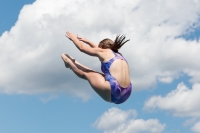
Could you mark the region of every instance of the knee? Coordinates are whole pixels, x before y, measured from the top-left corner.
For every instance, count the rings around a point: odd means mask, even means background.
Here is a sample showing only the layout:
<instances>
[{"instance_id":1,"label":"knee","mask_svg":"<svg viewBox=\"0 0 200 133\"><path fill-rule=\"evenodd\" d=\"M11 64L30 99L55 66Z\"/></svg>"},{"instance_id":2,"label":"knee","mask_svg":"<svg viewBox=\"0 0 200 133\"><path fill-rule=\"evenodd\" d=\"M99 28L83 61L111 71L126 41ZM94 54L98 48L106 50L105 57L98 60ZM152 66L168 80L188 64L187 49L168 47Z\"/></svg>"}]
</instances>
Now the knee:
<instances>
[{"instance_id":1,"label":"knee","mask_svg":"<svg viewBox=\"0 0 200 133\"><path fill-rule=\"evenodd\" d=\"M87 75L87 74L83 72L81 76L83 79L88 80Z\"/></svg>"},{"instance_id":2,"label":"knee","mask_svg":"<svg viewBox=\"0 0 200 133\"><path fill-rule=\"evenodd\" d=\"M82 71L82 75L81 73L82 79L84 79L90 82L89 78L90 79L89 73L85 72Z\"/></svg>"}]
</instances>

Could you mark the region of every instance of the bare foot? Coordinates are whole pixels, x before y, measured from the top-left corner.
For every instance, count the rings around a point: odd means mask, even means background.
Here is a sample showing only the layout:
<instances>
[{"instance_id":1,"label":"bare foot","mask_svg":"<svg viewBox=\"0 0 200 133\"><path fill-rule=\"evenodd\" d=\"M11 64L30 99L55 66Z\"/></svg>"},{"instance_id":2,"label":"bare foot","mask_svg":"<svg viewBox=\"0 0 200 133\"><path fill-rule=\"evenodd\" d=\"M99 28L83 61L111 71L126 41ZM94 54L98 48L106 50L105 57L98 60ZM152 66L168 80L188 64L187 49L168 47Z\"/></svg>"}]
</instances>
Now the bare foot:
<instances>
[{"instance_id":1,"label":"bare foot","mask_svg":"<svg viewBox=\"0 0 200 133\"><path fill-rule=\"evenodd\" d=\"M69 68L70 67L69 63L70 59L69 59L67 54L62 54L61 58L62 58L65 64L66 68Z\"/></svg>"}]
</instances>

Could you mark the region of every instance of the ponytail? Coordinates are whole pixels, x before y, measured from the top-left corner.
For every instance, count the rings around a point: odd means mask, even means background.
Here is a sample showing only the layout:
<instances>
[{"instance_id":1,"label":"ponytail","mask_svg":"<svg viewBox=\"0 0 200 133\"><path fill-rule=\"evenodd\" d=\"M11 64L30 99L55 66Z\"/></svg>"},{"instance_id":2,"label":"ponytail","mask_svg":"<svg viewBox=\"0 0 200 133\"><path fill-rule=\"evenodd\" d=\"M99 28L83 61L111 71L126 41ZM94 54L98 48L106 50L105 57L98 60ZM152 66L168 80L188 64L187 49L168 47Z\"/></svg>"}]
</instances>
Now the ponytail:
<instances>
[{"instance_id":1,"label":"ponytail","mask_svg":"<svg viewBox=\"0 0 200 133\"><path fill-rule=\"evenodd\" d=\"M120 49L126 42L130 41L130 39L126 40L124 39L126 38L125 35L117 35L115 40L114 43L111 48L114 52L118 53L118 49Z\"/></svg>"}]
</instances>

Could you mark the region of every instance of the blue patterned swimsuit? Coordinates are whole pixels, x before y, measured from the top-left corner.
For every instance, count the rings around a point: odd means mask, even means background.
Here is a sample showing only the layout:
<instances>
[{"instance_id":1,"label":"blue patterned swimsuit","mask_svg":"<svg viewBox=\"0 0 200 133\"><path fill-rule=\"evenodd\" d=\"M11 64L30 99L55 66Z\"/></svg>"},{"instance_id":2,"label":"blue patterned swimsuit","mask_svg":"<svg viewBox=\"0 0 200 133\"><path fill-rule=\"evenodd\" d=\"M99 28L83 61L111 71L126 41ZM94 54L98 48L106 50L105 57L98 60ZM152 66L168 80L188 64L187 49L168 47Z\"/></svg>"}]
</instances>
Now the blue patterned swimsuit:
<instances>
[{"instance_id":1,"label":"blue patterned swimsuit","mask_svg":"<svg viewBox=\"0 0 200 133\"><path fill-rule=\"evenodd\" d=\"M122 56L117 55L115 52L113 52L115 56L115 57L106 62L101 62L101 69L102 71L105 75L105 79L110 83L111 89L111 102L115 103L116 104L120 104L126 101L129 97L131 93L132 88L132 84L130 82L130 85L128 87L124 88L120 86L120 85L114 77L110 74L109 69L112 63L117 59L121 59L126 61L127 62L125 58Z\"/></svg>"}]
</instances>

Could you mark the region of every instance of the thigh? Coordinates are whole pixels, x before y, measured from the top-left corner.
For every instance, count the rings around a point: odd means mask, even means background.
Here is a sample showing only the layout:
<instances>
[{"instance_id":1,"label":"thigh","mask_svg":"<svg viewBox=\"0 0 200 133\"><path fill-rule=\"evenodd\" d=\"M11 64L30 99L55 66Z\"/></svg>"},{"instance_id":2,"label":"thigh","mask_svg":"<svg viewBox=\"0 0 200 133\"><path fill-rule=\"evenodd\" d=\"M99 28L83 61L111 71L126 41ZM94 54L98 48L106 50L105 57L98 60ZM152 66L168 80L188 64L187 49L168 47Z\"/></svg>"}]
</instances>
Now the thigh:
<instances>
[{"instance_id":1,"label":"thigh","mask_svg":"<svg viewBox=\"0 0 200 133\"><path fill-rule=\"evenodd\" d=\"M103 75L103 74L96 72L87 72L89 73L85 73L85 76L88 81L89 82L91 86L97 94L101 96L105 101L110 102L111 100L111 92L110 83L107 81L105 79Z\"/></svg>"}]
</instances>

